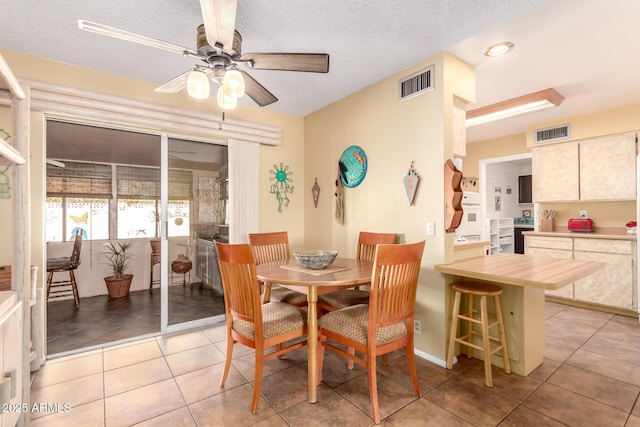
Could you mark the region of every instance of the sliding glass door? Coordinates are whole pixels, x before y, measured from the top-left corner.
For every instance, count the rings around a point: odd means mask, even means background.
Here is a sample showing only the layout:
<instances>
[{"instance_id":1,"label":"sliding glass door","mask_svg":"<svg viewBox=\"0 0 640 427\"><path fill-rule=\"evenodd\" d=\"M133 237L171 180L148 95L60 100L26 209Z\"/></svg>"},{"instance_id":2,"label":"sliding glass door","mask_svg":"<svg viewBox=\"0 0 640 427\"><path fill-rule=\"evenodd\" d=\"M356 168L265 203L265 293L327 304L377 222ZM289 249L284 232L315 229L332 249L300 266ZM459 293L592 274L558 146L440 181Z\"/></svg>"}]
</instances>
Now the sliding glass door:
<instances>
[{"instance_id":1,"label":"sliding glass door","mask_svg":"<svg viewBox=\"0 0 640 427\"><path fill-rule=\"evenodd\" d=\"M212 317L224 315L224 305L222 297L222 288L215 250L215 241L228 242L228 181L227 177L228 151L226 146L171 138L166 138L162 177L166 190L162 192L162 209L159 213L162 220L163 254L167 255L162 264L163 272L163 314L166 306L166 314L163 318L163 329L169 330L210 322Z\"/></svg>"}]
</instances>

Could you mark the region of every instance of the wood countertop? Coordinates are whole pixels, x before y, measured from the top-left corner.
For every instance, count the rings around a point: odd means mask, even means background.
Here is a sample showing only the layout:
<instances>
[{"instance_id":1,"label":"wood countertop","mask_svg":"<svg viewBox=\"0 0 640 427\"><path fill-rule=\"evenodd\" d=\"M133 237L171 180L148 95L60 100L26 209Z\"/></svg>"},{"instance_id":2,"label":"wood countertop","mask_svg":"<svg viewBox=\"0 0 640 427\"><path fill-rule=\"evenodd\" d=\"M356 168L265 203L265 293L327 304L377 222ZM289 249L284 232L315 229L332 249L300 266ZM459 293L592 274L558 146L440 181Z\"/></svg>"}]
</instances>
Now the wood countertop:
<instances>
[{"instance_id":1,"label":"wood countertop","mask_svg":"<svg viewBox=\"0 0 640 427\"><path fill-rule=\"evenodd\" d=\"M514 286L539 288L547 290L556 290L578 279L604 268L606 263L601 262L570 259L551 258L551 257L504 253L494 255L471 258L454 262L450 264L440 264L434 266L434 270L440 272L452 275Z\"/></svg>"},{"instance_id":2,"label":"wood countertop","mask_svg":"<svg viewBox=\"0 0 640 427\"><path fill-rule=\"evenodd\" d=\"M553 232L529 231L523 232L523 235L539 236L558 237L584 238L599 239L628 240L636 241L637 237L636 234L629 234L626 232L626 228L600 228L596 227L594 232L589 233L581 232L571 232L565 227L557 227Z\"/></svg>"}]
</instances>

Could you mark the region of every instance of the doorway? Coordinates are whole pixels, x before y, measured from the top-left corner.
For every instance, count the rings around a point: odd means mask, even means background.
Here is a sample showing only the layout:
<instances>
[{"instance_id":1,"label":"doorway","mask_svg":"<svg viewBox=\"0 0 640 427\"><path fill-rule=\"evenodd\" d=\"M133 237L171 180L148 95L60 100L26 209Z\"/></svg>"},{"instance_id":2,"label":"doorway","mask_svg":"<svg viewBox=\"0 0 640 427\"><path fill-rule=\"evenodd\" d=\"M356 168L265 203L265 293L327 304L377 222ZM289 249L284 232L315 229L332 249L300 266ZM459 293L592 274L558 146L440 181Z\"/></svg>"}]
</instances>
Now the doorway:
<instances>
[{"instance_id":1,"label":"doorway","mask_svg":"<svg viewBox=\"0 0 640 427\"><path fill-rule=\"evenodd\" d=\"M228 216L222 216L228 207L227 192L220 192L227 182L228 152L226 145L167 138L162 136L53 120L47 120L47 209L46 220L47 258L68 256L71 231L81 232L83 236L81 263L75 272L81 304L76 308L71 300L64 298L47 302L47 354L68 353L112 342L126 341L163 332L218 321L223 315L222 294L201 280L203 259L198 262L197 243L204 223L228 226ZM104 245L110 241L131 241L132 261L128 269L134 276L128 296L110 299L103 279L107 274L104 256ZM161 253L154 259L151 241L162 237Z\"/></svg>"}]
</instances>

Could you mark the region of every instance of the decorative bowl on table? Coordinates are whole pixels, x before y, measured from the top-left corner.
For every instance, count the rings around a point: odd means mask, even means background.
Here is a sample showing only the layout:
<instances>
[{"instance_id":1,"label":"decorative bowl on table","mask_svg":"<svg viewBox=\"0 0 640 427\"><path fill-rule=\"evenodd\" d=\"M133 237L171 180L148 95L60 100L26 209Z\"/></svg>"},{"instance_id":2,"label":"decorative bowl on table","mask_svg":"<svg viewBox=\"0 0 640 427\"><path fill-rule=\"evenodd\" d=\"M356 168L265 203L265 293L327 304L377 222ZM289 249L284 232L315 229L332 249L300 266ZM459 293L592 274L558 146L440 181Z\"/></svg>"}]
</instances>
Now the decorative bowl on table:
<instances>
[{"instance_id":1,"label":"decorative bowl on table","mask_svg":"<svg viewBox=\"0 0 640 427\"><path fill-rule=\"evenodd\" d=\"M308 250L306 251L292 252L297 262L302 266L309 269L318 270L326 268L332 264L337 256L338 252L336 251L312 250Z\"/></svg>"}]
</instances>

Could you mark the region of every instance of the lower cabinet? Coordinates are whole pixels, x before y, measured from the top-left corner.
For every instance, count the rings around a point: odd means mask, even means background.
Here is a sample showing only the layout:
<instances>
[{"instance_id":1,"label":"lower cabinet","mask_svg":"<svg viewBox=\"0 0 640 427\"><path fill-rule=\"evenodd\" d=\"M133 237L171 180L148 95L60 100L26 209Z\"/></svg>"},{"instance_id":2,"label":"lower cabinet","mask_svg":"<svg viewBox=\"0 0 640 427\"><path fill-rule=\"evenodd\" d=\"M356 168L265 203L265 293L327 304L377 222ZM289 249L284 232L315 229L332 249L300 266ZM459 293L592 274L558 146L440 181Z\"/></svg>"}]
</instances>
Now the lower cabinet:
<instances>
[{"instance_id":1,"label":"lower cabinet","mask_svg":"<svg viewBox=\"0 0 640 427\"><path fill-rule=\"evenodd\" d=\"M634 301L634 270L635 246L634 242L628 241L612 240L574 239L574 259L605 262L605 268L574 283L574 298L577 300L617 307L631 310L636 308Z\"/></svg>"},{"instance_id":2,"label":"lower cabinet","mask_svg":"<svg viewBox=\"0 0 640 427\"><path fill-rule=\"evenodd\" d=\"M636 311L637 307L636 280L636 266L634 262L636 255L636 246L635 241L610 239L598 239L583 237L578 238L562 237L526 236L526 254L549 256L559 258L570 258L584 260L605 262L605 268L556 291L547 291L547 295L578 301Z\"/></svg>"},{"instance_id":3,"label":"lower cabinet","mask_svg":"<svg viewBox=\"0 0 640 427\"><path fill-rule=\"evenodd\" d=\"M17 300L17 293L13 291L0 292L0 374L0 404L3 409L0 413L0 426L15 426L21 415L25 413L24 403L22 401L22 377L23 373L22 358L22 334L23 326L22 303Z\"/></svg>"}]
</instances>

